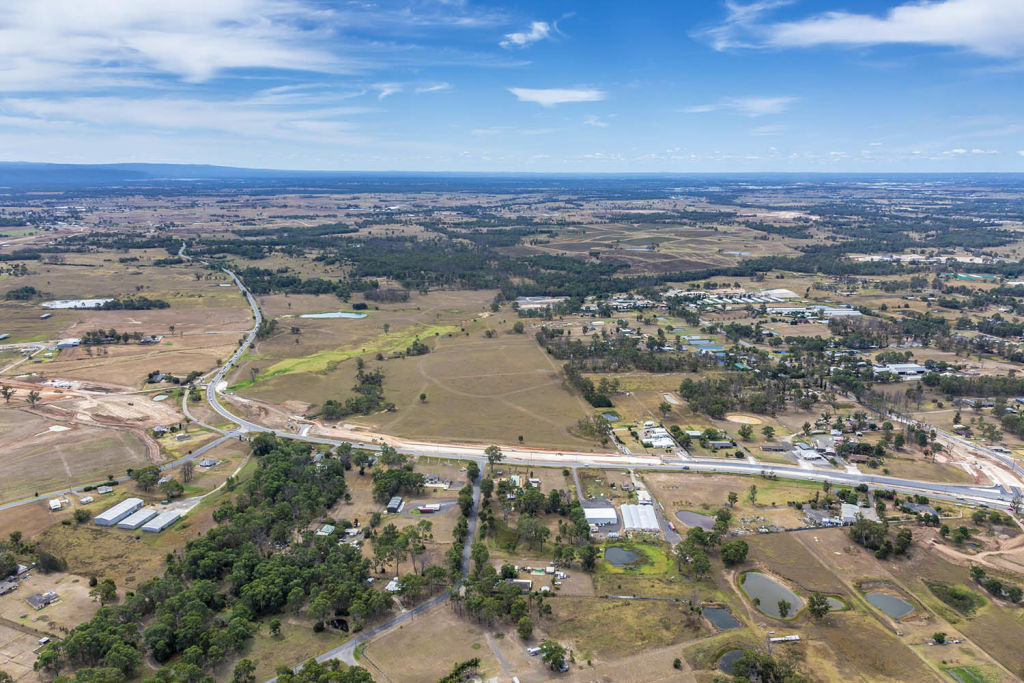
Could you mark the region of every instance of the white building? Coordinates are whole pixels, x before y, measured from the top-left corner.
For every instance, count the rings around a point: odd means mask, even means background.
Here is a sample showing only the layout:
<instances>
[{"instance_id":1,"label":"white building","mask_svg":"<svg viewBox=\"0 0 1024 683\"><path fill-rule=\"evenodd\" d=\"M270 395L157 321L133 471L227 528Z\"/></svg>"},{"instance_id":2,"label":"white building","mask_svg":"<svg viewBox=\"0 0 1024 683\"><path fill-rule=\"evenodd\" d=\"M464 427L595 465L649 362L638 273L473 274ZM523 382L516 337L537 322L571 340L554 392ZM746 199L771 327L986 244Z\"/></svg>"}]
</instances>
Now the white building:
<instances>
[{"instance_id":1,"label":"white building","mask_svg":"<svg viewBox=\"0 0 1024 683\"><path fill-rule=\"evenodd\" d=\"M611 504L605 502L599 506L583 508L586 520L590 524L598 526L604 526L616 524L618 521L618 516L615 509Z\"/></svg>"},{"instance_id":2,"label":"white building","mask_svg":"<svg viewBox=\"0 0 1024 683\"><path fill-rule=\"evenodd\" d=\"M118 528L133 530L138 528L153 518L157 516L157 511L153 509L141 509L117 523Z\"/></svg>"},{"instance_id":3,"label":"white building","mask_svg":"<svg viewBox=\"0 0 1024 683\"><path fill-rule=\"evenodd\" d=\"M141 528L143 531L155 533L160 532L167 528L181 517L180 513L173 511L165 511L144 524Z\"/></svg>"},{"instance_id":4,"label":"white building","mask_svg":"<svg viewBox=\"0 0 1024 683\"><path fill-rule=\"evenodd\" d=\"M142 507L144 503L141 499L135 498L128 498L101 513L94 518L94 524L101 526L113 526Z\"/></svg>"},{"instance_id":5,"label":"white building","mask_svg":"<svg viewBox=\"0 0 1024 683\"><path fill-rule=\"evenodd\" d=\"M639 505L625 504L621 506L624 528L629 531L652 532L659 532L660 529L653 506L647 505Z\"/></svg>"}]
</instances>

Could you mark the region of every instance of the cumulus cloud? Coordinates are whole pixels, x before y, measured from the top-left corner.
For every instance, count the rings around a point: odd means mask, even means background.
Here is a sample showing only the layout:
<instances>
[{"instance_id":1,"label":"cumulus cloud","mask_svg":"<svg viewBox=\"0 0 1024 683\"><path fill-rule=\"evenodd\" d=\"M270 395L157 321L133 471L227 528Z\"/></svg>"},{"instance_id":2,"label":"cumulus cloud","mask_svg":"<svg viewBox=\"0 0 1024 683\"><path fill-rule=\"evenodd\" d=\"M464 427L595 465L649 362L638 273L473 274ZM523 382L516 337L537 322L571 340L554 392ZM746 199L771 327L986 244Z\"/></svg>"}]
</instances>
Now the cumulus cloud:
<instances>
[{"instance_id":1,"label":"cumulus cloud","mask_svg":"<svg viewBox=\"0 0 1024 683\"><path fill-rule=\"evenodd\" d=\"M725 3L729 13L723 23L702 33L716 49L755 47L793 48L828 45L845 46L867 46L885 44L913 44L955 48L993 57L1012 58L1024 56L1024 2L1017 0L926 0L895 5L880 15L842 11L831 11L791 21L765 22L764 15L786 2L767 1L741 5L731 1Z\"/></svg>"},{"instance_id":2,"label":"cumulus cloud","mask_svg":"<svg viewBox=\"0 0 1024 683\"><path fill-rule=\"evenodd\" d=\"M790 97L768 97L751 96L747 97L737 97L725 98L715 103L691 106L680 111L684 113L696 114L727 110L734 111L748 116L755 117L772 114L778 114L783 112L798 98Z\"/></svg>"},{"instance_id":3,"label":"cumulus cloud","mask_svg":"<svg viewBox=\"0 0 1024 683\"><path fill-rule=\"evenodd\" d=\"M550 37L552 31L552 27L548 22L540 21L533 21L527 31L508 33L500 43L501 47L508 49L511 48L523 48Z\"/></svg>"},{"instance_id":4,"label":"cumulus cloud","mask_svg":"<svg viewBox=\"0 0 1024 683\"><path fill-rule=\"evenodd\" d=\"M520 101L536 103L546 107L567 103L602 101L606 98L606 92L596 89L563 89L557 88L541 89L519 88L508 88L509 92L516 96Z\"/></svg>"}]
</instances>

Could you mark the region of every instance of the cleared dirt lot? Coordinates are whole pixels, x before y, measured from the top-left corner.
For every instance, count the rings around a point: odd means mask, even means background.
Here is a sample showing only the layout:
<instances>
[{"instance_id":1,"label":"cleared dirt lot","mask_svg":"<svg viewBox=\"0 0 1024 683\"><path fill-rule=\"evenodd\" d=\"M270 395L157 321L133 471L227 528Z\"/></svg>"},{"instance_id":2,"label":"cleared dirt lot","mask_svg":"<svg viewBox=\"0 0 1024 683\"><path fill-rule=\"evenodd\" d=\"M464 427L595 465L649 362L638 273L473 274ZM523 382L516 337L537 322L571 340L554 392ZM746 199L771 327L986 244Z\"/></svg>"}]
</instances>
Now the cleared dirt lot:
<instances>
[{"instance_id":1,"label":"cleared dirt lot","mask_svg":"<svg viewBox=\"0 0 1024 683\"><path fill-rule=\"evenodd\" d=\"M36 659L35 650L40 647L38 643L39 636L32 633L27 633L0 622L0 671L6 672L16 681L31 681L42 680L33 670L33 665Z\"/></svg>"},{"instance_id":2,"label":"cleared dirt lot","mask_svg":"<svg viewBox=\"0 0 1024 683\"><path fill-rule=\"evenodd\" d=\"M0 501L11 501L41 493L105 478L107 474L123 475L125 468L147 464L147 447L139 437L130 432L55 421L14 408L0 408ZM59 427L60 431L51 431L51 427Z\"/></svg>"}]
</instances>

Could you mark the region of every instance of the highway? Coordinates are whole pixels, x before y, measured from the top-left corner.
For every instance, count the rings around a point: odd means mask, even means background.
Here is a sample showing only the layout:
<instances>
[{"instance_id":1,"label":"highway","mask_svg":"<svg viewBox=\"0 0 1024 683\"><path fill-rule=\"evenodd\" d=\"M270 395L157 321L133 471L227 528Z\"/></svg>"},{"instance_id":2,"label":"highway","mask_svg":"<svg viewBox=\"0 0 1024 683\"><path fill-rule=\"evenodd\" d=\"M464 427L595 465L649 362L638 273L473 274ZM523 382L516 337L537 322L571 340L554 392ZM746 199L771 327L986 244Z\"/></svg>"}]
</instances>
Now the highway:
<instances>
[{"instance_id":1,"label":"highway","mask_svg":"<svg viewBox=\"0 0 1024 683\"><path fill-rule=\"evenodd\" d=\"M856 486L860 484L945 500L1009 509L1014 492L998 486L970 486L904 479L867 472L853 473L841 470L804 469L796 466L754 463L724 459L669 460L649 463L622 463L623 467L660 471L718 472L754 476L766 475L796 480L838 483ZM218 391L227 374L252 344L263 318L255 299L238 277L231 271L224 269L245 297L253 311L254 326L247 335L243 343L217 372L207 386L206 395L211 408L227 419L238 424L241 432L270 432L281 438L295 439L335 447L345 441L323 437L297 434L286 430L274 430L237 416L222 405ZM615 467L616 452L600 455L602 463L589 463L584 456L564 454L537 454L527 458L518 458L510 454L516 451L512 447L503 461L513 464L559 467L576 465L582 467ZM483 447L449 446L432 444L413 448L398 448L401 453L416 456L425 455L455 459L476 459L484 457ZM349 442L356 447L377 450L381 447L371 443Z\"/></svg>"}]
</instances>

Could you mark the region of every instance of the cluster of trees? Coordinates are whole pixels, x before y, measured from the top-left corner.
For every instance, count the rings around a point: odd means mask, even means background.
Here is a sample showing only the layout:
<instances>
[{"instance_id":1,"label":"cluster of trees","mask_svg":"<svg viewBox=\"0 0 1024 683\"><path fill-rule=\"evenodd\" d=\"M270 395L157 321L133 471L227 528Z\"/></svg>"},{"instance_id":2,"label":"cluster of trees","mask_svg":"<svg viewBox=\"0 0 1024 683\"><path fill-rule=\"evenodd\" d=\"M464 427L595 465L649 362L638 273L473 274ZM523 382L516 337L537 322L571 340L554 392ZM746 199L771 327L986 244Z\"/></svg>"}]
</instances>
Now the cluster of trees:
<instances>
[{"instance_id":1,"label":"cluster of trees","mask_svg":"<svg viewBox=\"0 0 1024 683\"><path fill-rule=\"evenodd\" d=\"M104 303L98 307L101 310L138 310L165 309L171 307L167 301L160 299L153 299L143 296L130 296L113 299Z\"/></svg>"},{"instance_id":2,"label":"cluster of trees","mask_svg":"<svg viewBox=\"0 0 1024 683\"><path fill-rule=\"evenodd\" d=\"M357 362L356 384L352 388L354 395L341 402L331 398L325 402L321 410L322 417L326 420L331 421L355 414L367 415L371 413L383 410L394 410L394 404L385 399L383 387L385 377L382 369L378 368L367 371L361 358Z\"/></svg>"},{"instance_id":3,"label":"cluster of trees","mask_svg":"<svg viewBox=\"0 0 1024 683\"><path fill-rule=\"evenodd\" d=\"M82 345L97 345L121 343L128 343L141 340L145 335L141 332L137 331L129 332L119 332L113 328L106 330L101 329L97 330L86 331L81 338Z\"/></svg>"},{"instance_id":4,"label":"cluster of trees","mask_svg":"<svg viewBox=\"0 0 1024 683\"><path fill-rule=\"evenodd\" d=\"M877 559L885 559L892 555L905 555L912 542L912 530L907 527L901 527L897 532L894 540L890 539L889 526L887 522L877 522L866 519L858 515L854 523L849 527L848 534L851 539L858 544L874 552Z\"/></svg>"},{"instance_id":5,"label":"cluster of trees","mask_svg":"<svg viewBox=\"0 0 1024 683\"><path fill-rule=\"evenodd\" d=\"M1024 596L1024 590L1019 586L999 579L994 577L989 577L984 569L974 564L970 569L971 577L992 595L1000 599L1007 599L1015 604L1020 603Z\"/></svg>"},{"instance_id":6,"label":"cluster of trees","mask_svg":"<svg viewBox=\"0 0 1024 683\"><path fill-rule=\"evenodd\" d=\"M15 301L28 301L41 296L44 294L35 288L35 287L28 285L9 290L8 290L4 296L5 299Z\"/></svg>"},{"instance_id":7,"label":"cluster of trees","mask_svg":"<svg viewBox=\"0 0 1024 683\"><path fill-rule=\"evenodd\" d=\"M611 385L602 383L602 386L596 386L592 380L584 376L576 365L572 363L566 363L563 367L563 372L569 385L581 393L584 399L594 407L612 407L613 404L609 396Z\"/></svg>"},{"instance_id":8,"label":"cluster of trees","mask_svg":"<svg viewBox=\"0 0 1024 683\"><path fill-rule=\"evenodd\" d=\"M280 440L264 432L253 439L253 451L257 458L257 469L233 501L225 499L213 514L217 525L205 535L189 542L182 553L169 554L165 574L143 583L119 605L100 607L93 619L76 627L66 638L43 649L35 666L54 674L67 669L76 670L79 680L124 680L136 675L145 652L161 663L177 656L174 666L157 671L148 681L209 680L204 672L243 646L256 630L259 619L285 611L297 611L312 601L358 622L391 610L391 596L367 586L370 564L356 548L311 535L296 542L295 530L306 527L345 494L344 462L331 456L314 465L308 444ZM275 550L288 544L286 554ZM139 622L146 626L140 636Z\"/></svg>"}]
</instances>

